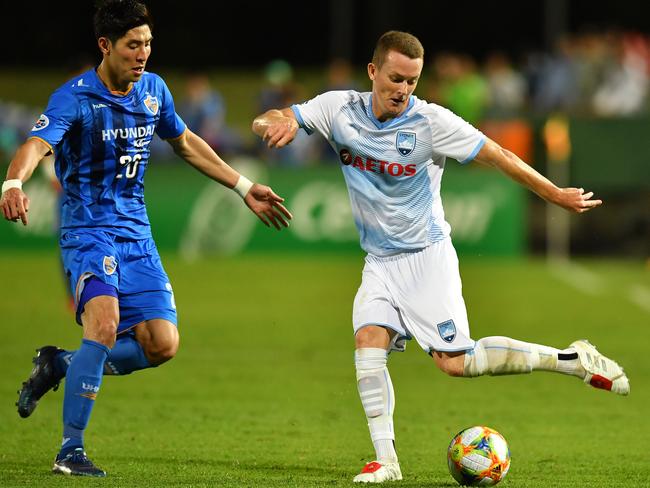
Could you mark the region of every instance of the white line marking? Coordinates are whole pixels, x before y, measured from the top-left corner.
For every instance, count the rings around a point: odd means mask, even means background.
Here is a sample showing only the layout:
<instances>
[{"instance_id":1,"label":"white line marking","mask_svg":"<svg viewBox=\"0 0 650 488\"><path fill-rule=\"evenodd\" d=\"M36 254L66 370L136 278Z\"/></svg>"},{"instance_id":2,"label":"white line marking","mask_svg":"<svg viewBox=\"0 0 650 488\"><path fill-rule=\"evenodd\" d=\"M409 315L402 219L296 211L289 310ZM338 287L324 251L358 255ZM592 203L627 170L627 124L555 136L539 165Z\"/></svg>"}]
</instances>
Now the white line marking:
<instances>
[{"instance_id":1,"label":"white line marking","mask_svg":"<svg viewBox=\"0 0 650 488\"><path fill-rule=\"evenodd\" d=\"M642 285L632 285L628 290L626 295L628 299L634 303L647 312L650 312L650 289Z\"/></svg>"},{"instance_id":2,"label":"white line marking","mask_svg":"<svg viewBox=\"0 0 650 488\"><path fill-rule=\"evenodd\" d=\"M582 266L572 262L562 262L550 263L549 266L550 273L565 283L584 293L591 295L598 295L604 293L604 280L594 273Z\"/></svg>"}]
</instances>

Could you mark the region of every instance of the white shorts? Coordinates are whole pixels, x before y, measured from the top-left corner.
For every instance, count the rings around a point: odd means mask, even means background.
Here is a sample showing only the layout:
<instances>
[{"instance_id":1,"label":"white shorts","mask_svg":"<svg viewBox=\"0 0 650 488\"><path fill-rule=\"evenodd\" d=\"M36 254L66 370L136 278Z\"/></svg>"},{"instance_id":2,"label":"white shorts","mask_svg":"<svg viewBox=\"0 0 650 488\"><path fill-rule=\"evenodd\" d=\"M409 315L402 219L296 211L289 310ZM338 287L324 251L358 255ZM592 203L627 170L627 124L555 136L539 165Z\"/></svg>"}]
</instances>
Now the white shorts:
<instances>
[{"instance_id":1,"label":"white shorts","mask_svg":"<svg viewBox=\"0 0 650 488\"><path fill-rule=\"evenodd\" d=\"M361 285L356 295L353 308L353 325L355 334L363 327L369 325L383 326L398 332L393 341L393 350L400 350L399 343L395 348L395 341L414 338L426 352L437 351L452 352L472 349L475 343L470 337L466 308L462 295L462 289L457 256L451 241L448 237L419 251L406 253L388 257L366 256Z\"/></svg>"}]
</instances>

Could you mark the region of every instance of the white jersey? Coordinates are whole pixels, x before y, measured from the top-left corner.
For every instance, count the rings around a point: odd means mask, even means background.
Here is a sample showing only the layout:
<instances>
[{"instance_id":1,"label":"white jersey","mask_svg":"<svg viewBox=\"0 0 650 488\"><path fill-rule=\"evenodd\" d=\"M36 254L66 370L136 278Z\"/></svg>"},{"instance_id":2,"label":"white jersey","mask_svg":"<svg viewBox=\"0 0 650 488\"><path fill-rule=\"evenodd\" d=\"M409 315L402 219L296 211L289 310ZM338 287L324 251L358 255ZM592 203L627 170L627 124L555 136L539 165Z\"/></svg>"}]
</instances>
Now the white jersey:
<instances>
[{"instance_id":1,"label":"white jersey","mask_svg":"<svg viewBox=\"0 0 650 488\"><path fill-rule=\"evenodd\" d=\"M316 131L326 138L339 155L350 197L352 210L360 236L361 246L367 253L378 256L388 256L407 251L422 249L449 236L450 226L445 220L440 195L440 185L446 158L451 157L462 162L470 162L485 143L485 135L444 107L424 102L411 95L407 108L401 116L382 123L372 113L371 92L331 91L320 95L306 102L291 107L300 125L310 134Z\"/></svg>"}]
</instances>

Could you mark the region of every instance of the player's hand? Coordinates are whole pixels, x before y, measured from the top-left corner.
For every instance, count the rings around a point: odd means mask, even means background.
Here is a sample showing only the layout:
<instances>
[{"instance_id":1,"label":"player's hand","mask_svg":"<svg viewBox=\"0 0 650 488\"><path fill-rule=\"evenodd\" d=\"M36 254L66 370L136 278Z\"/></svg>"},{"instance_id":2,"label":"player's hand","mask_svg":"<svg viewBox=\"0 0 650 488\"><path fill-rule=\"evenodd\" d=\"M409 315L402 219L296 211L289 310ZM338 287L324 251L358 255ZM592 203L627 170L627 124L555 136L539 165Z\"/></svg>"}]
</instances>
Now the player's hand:
<instances>
[{"instance_id":1,"label":"player's hand","mask_svg":"<svg viewBox=\"0 0 650 488\"><path fill-rule=\"evenodd\" d=\"M578 213L582 213L602 205L602 200L598 199L592 199L594 192L585 192L584 188L561 188L556 196L552 201L556 204L570 211Z\"/></svg>"},{"instance_id":2,"label":"player's hand","mask_svg":"<svg viewBox=\"0 0 650 488\"><path fill-rule=\"evenodd\" d=\"M264 133L262 138L267 144L269 148L281 148L292 142L296 135L299 128L297 121L289 117L282 117L270 124Z\"/></svg>"},{"instance_id":3,"label":"player's hand","mask_svg":"<svg viewBox=\"0 0 650 488\"><path fill-rule=\"evenodd\" d=\"M285 200L273 192L270 187L256 183L251 188L244 198L246 204L268 228L271 224L278 230L282 229L280 225L285 227L289 226L288 220L292 219L292 214L281 204Z\"/></svg>"},{"instance_id":4,"label":"player's hand","mask_svg":"<svg viewBox=\"0 0 650 488\"><path fill-rule=\"evenodd\" d=\"M27 225L28 221L27 213L29 209L30 200L20 188L10 188L1 195L0 200L0 206L5 219L16 222L20 219L24 225Z\"/></svg>"}]
</instances>

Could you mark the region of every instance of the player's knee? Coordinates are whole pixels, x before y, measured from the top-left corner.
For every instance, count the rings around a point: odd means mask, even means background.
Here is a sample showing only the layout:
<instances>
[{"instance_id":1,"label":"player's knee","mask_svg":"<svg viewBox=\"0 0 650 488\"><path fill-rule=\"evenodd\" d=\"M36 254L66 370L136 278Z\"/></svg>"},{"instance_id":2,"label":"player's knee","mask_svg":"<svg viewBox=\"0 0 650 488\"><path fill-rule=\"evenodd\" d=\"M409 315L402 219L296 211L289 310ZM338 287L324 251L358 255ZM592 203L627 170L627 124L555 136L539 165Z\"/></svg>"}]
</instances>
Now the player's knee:
<instances>
[{"instance_id":1,"label":"player's knee","mask_svg":"<svg viewBox=\"0 0 650 488\"><path fill-rule=\"evenodd\" d=\"M115 345L117 329L117 321L107 320L99 324L96 330L96 340L101 343L111 348Z\"/></svg>"},{"instance_id":2,"label":"player's knee","mask_svg":"<svg viewBox=\"0 0 650 488\"><path fill-rule=\"evenodd\" d=\"M109 316L104 317L98 317L84 324L84 337L95 341L105 345L111 349L115 344L118 322L116 318Z\"/></svg>"},{"instance_id":3,"label":"player's knee","mask_svg":"<svg viewBox=\"0 0 650 488\"><path fill-rule=\"evenodd\" d=\"M84 337L101 343L109 347L114 347L119 320L119 311L117 301L114 297L104 296L97 296L88 301L81 316L81 320L84 328Z\"/></svg>"},{"instance_id":4,"label":"player's knee","mask_svg":"<svg viewBox=\"0 0 650 488\"><path fill-rule=\"evenodd\" d=\"M431 355L437 367L443 372L452 377L459 377L463 376L464 370L464 355L451 355L443 352L431 351Z\"/></svg>"},{"instance_id":5,"label":"player's knee","mask_svg":"<svg viewBox=\"0 0 650 488\"><path fill-rule=\"evenodd\" d=\"M145 354L152 365L157 366L171 360L177 353L179 344L178 341L178 337L174 338L170 338L166 340L162 340L152 341L147 344L145 348Z\"/></svg>"},{"instance_id":6,"label":"player's knee","mask_svg":"<svg viewBox=\"0 0 650 488\"><path fill-rule=\"evenodd\" d=\"M390 334L386 328L378 326L365 326L357 331L355 335L355 345L356 349L369 348L378 348L387 349L390 342Z\"/></svg>"}]
</instances>

